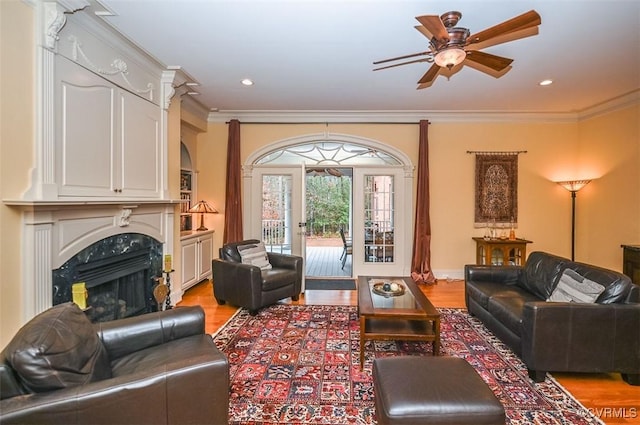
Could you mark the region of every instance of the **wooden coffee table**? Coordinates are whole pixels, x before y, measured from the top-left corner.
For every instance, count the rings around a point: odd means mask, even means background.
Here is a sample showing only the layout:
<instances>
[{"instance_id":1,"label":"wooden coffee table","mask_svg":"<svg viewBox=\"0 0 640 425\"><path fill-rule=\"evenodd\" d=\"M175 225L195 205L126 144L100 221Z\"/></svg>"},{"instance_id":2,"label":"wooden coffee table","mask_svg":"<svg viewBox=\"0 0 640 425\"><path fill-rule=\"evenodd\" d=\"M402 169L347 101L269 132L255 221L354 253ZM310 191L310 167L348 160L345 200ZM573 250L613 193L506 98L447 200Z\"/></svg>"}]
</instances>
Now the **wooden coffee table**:
<instances>
[{"instance_id":1,"label":"wooden coffee table","mask_svg":"<svg viewBox=\"0 0 640 425\"><path fill-rule=\"evenodd\" d=\"M401 277L386 277L358 276L358 309L360 320L360 367L364 365L364 347L367 340L415 340L433 342L433 355L439 355L440 343L440 314L417 286L411 278ZM378 291L381 282L400 284L404 290L391 293L382 290L382 296L373 290L375 283Z\"/></svg>"}]
</instances>

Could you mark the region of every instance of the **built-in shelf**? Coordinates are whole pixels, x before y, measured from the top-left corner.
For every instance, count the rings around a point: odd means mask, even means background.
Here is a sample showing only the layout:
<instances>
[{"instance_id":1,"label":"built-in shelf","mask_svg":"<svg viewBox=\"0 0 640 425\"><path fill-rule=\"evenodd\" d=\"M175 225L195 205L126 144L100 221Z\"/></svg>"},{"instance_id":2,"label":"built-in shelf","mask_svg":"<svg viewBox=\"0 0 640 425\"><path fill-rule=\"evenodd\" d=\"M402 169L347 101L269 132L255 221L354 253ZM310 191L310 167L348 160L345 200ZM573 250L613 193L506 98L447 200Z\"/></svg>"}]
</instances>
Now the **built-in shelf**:
<instances>
[{"instance_id":1,"label":"built-in shelf","mask_svg":"<svg viewBox=\"0 0 640 425\"><path fill-rule=\"evenodd\" d=\"M193 173L189 170L181 170L180 191L181 202L180 215L180 232L190 231L192 228L192 214L187 211L192 207L193 195Z\"/></svg>"}]
</instances>

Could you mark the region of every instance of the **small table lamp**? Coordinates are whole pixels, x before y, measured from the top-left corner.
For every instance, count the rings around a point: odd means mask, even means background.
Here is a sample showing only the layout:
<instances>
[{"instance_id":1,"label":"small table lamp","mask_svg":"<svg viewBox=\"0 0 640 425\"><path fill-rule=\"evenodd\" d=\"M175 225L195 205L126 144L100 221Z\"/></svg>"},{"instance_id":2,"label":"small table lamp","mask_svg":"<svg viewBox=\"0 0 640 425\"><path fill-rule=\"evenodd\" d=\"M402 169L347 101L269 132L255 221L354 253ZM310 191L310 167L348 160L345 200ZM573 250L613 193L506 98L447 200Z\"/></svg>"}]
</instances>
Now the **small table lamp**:
<instances>
[{"instance_id":1,"label":"small table lamp","mask_svg":"<svg viewBox=\"0 0 640 425\"><path fill-rule=\"evenodd\" d=\"M197 231L204 231L208 230L204 225L203 220L204 214L218 213L219 212L205 201L201 200L188 210L189 213L201 213L200 225Z\"/></svg>"}]
</instances>

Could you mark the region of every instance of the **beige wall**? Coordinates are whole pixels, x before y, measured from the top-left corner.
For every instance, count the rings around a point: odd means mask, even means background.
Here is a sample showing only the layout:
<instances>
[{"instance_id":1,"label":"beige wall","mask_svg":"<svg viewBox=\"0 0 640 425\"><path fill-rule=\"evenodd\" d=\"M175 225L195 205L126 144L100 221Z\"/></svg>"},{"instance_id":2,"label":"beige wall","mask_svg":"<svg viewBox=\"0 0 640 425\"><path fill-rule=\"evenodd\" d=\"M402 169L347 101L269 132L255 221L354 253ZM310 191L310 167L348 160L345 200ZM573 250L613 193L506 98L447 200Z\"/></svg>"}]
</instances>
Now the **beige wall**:
<instances>
[{"instance_id":1,"label":"beige wall","mask_svg":"<svg viewBox=\"0 0 640 425\"><path fill-rule=\"evenodd\" d=\"M640 106L636 105L625 109L580 122L579 177L596 178L577 194L576 203L577 228L576 235L576 259L621 271L622 263L622 253L621 244L640 244Z\"/></svg>"},{"instance_id":2,"label":"beige wall","mask_svg":"<svg viewBox=\"0 0 640 425\"><path fill-rule=\"evenodd\" d=\"M474 177L475 157L466 150L526 150L519 156L518 211L517 236L533 240L527 251L542 250L569 257L571 253L571 195L554 181L592 177L607 168L611 178L595 181L578 194L576 259L619 270L622 262L619 243L640 243L636 216L640 213L638 173L631 164L639 162L637 118L638 111L636 107L586 121L574 122L434 122L429 129L432 244L432 267L436 270L461 270L465 264L475 262L475 244L470 237L483 235L483 229L474 228ZM373 139L400 149L416 164L417 158L418 125L381 125L329 124L306 125L248 124L241 126L242 155L243 163L250 154L268 144L295 137L325 132L340 133ZM201 134L198 162L200 171L200 189L221 206L224 198L225 161L227 126L219 123L211 123L207 134ZM602 200L609 205L625 205L624 212L617 212L619 232L607 223L613 208L604 206ZM611 133L615 134L616 148L611 150ZM222 230L223 218L218 216L216 228ZM588 223L598 223L601 230L592 230ZM217 247L223 242L220 231L216 239ZM635 229L630 235L622 229ZM612 132L606 129L613 125L616 130Z\"/></svg>"},{"instance_id":3,"label":"beige wall","mask_svg":"<svg viewBox=\"0 0 640 425\"><path fill-rule=\"evenodd\" d=\"M18 199L28 186L30 169L33 159L33 144L35 128L34 105L35 88L34 43L34 10L24 2L15 0L0 1L0 49L2 56L0 63L0 199ZM21 255L21 213L18 209L0 204L0 287L0 346L4 346L17 330L22 322L21 298L22 292L20 283L22 279L20 272Z\"/></svg>"}]
</instances>

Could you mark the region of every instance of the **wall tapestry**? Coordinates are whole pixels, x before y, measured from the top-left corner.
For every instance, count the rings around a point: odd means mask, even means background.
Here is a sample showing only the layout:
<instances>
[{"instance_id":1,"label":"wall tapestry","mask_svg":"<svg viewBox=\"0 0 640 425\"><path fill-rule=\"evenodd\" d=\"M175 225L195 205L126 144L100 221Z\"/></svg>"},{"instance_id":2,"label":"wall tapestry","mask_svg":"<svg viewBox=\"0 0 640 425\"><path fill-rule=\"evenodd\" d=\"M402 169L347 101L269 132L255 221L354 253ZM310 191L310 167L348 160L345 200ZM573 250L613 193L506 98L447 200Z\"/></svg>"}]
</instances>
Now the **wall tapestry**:
<instances>
[{"instance_id":1,"label":"wall tapestry","mask_svg":"<svg viewBox=\"0 0 640 425\"><path fill-rule=\"evenodd\" d=\"M518 171L518 153L476 153L475 185L475 226L484 226L490 223L517 223L517 193Z\"/></svg>"}]
</instances>

